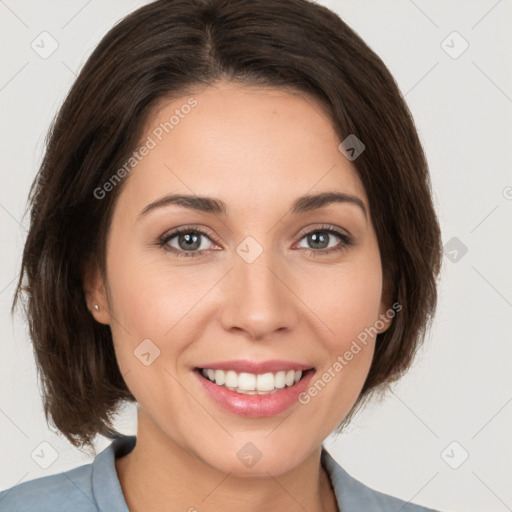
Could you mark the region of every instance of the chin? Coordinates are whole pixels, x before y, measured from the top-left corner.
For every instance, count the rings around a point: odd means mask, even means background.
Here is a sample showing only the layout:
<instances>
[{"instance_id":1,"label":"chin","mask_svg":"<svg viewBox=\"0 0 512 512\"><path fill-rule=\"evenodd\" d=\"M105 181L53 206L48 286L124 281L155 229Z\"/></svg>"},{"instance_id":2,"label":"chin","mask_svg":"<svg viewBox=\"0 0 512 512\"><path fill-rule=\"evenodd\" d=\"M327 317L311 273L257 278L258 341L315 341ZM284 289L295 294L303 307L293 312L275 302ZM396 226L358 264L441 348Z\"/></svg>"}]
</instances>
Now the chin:
<instances>
[{"instance_id":1,"label":"chin","mask_svg":"<svg viewBox=\"0 0 512 512\"><path fill-rule=\"evenodd\" d=\"M292 470L303 462L315 450L308 451L302 440L298 436L296 442L289 441L289 443L273 442L263 437L269 434L266 432L260 436L245 435L238 439L232 439L221 446L216 442L214 452L206 449L202 453L196 450L197 456L210 466L218 471L238 477L243 478L277 476Z\"/></svg>"}]
</instances>

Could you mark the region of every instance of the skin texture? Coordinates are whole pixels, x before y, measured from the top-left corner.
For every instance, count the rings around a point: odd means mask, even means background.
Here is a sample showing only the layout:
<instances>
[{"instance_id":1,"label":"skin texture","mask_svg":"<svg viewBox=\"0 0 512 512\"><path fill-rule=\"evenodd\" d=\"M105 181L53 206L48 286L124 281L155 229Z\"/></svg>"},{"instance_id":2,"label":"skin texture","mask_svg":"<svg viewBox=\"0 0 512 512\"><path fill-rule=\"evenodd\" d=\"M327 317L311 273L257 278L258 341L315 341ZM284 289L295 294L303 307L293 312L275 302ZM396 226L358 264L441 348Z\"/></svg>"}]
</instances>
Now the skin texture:
<instances>
[{"instance_id":1,"label":"skin texture","mask_svg":"<svg viewBox=\"0 0 512 512\"><path fill-rule=\"evenodd\" d=\"M390 306L383 298L381 260L365 191L351 163L337 149L341 141L320 105L311 98L274 89L250 87L221 82L192 95L199 103L133 168L117 201L108 235L106 281L93 272L86 282L86 295L96 321L110 325L120 369L138 404L138 438L133 452L115 462L129 510L250 510L338 510L330 484L320 464L321 443L347 414L359 395L370 367L375 339L371 340L307 405L297 403L281 414L267 418L245 418L223 410L206 395L192 370L203 363L235 359L261 361L278 358L309 364L321 376L365 328L373 325ZM229 208L226 216L196 211L172 204L138 217L146 205L172 192L222 199ZM195 257L180 257L158 246L158 239L173 228L191 226L207 232ZM333 203L320 209L294 215L289 211L293 201L302 195L335 191L357 195L366 205L368 220L358 206L348 203ZM143 140L191 97L185 97L162 103L148 121ZM335 234L312 255L316 247L305 234L320 229L324 224L349 234L355 244L346 247ZM160 356L146 367L133 354L143 339L149 339L160 349ZM247 236L252 236L264 251L249 265L235 250ZM242 464L236 453L250 441L263 455L251 469ZM175 236L168 244L184 253L188 246ZM342 246L340 251L322 254L326 247Z\"/></svg>"}]
</instances>

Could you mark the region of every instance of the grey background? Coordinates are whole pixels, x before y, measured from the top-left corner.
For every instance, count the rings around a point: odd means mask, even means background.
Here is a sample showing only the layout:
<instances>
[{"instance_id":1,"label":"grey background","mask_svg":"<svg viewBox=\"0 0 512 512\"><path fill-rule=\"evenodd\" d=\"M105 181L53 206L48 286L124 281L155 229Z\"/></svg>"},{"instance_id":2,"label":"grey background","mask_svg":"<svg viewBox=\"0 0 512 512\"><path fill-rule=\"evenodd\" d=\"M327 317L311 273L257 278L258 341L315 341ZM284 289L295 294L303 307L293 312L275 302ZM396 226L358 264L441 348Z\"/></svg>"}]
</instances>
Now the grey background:
<instances>
[{"instance_id":1,"label":"grey background","mask_svg":"<svg viewBox=\"0 0 512 512\"><path fill-rule=\"evenodd\" d=\"M512 187L511 162L512 76L510 62L512 6L510 0L490 1L393 0L325 1L318 2L336 11L379 54L394 75L412 111L430 163L434 193L446 247L437 318L412 369L381 402L375 402L355 418L347 433L325 445L348 472L376 489L444 511L476 511L497 512L512 510L511 467L512 424L511 343L512 276L510 271ZM91 460L46 426L39 394L36 371L25 320L19 311L11 318L10 307L28 221L23 216L28 190L42 157L47 128L79 70L102 36L123 16L146 2L113 0L31 1L0 0L0 33L1 71L0 82L1 138L0 239L2 254L0 273L0 317L2 337L0 404L0 439L1 457L0 490L37 477L68 470ZM135 409L127 406L117 425L124 433L135 433ZM30 45L39 45L39 52L51 50L52 38L59 44L53 54L43 59ZM95 444L99 452L109 443L103 437ZM52 37L39 35L46 30Z\"/></svg>"}]
</instances>

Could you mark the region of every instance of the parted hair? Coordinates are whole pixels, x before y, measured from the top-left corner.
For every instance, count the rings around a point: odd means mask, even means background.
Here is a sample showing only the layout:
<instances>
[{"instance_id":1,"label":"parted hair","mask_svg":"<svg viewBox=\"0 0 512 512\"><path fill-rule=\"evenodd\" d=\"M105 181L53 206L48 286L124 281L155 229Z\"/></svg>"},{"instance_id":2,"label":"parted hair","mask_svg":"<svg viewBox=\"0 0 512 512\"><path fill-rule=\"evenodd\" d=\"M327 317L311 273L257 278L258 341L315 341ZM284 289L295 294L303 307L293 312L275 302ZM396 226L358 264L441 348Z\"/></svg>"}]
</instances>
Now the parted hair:
<instances>
[{"instance_id":1,"label":"parted hair","mask_svg":"<svg viewBox=\"0 0 512 512\"><path fill-rule=\"evenodd\" d=\"M137 401L126 386L117 364L110 327L97 322L88 309L84 288L84 267L93 264L104 274L106 239L115 202L128 176L101 200L94 194L128 159L143 134L145 124L157 103L224 80L251 85L293 90L311 96L324 106L341 141L354 134L366 148L352 163L365 188L381 256L384 287L392 303L402 305L387 331L377 335L372 363L360 396L338 429L377 391L386 389L409 369L435 314L442 253L440 229L433 202L428 164L412 117L396 83L383 62L336 13L309 0L159 0L143 6L120 20L103 38L86 61L54 119L46 137L44 157L29 193L30 222L12 309L22 298L39 375L45 416L76 447L92 444L97 433L112 439L119 435L113 423L122 403Z\"/></svg>"}]
</instances>

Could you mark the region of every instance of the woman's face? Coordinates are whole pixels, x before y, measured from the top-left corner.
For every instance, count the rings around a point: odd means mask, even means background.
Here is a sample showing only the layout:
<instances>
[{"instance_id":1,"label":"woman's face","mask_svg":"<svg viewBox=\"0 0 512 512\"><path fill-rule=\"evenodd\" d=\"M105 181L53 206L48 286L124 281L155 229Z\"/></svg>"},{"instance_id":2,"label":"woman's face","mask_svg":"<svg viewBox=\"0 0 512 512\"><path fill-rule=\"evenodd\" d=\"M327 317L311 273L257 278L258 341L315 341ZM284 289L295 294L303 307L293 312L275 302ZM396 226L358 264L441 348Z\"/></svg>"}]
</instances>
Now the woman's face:
<instances>
[{"instance_id":1,"label":"woman's face","mask_svg":"<svg viewBox=\"0 0 512 512\"><path fill-rule=\"evenodd\" d=\"M178 447L212 467L237 474L276 475L293 468L313 452L348 413L361 391L373 356L375 336L366 336L366 343L353 343L363 331L375 325L389 306L382 301L381 260L365 191L352 165L338 149L340 140L322 109L313 100L274 89L257 89L220 83L197 94L166 103L153 113L141 142L147 149L138 152L137 165L129 172L114 211L107 244L106 295L102 295L102 282L97 280L95 300L102 306L95 319L111 326L119 366L128 387L139 403L139 436L151 434L161 453ZM343 194L356 199L325 202L299 198L329 193ZM210 369L210 376L220 384L211 382L199 369ZM170 201L176 195L190 196L189 200ZM257 385L262 395L250 390Z\"/></svg>"}]
</instances>

